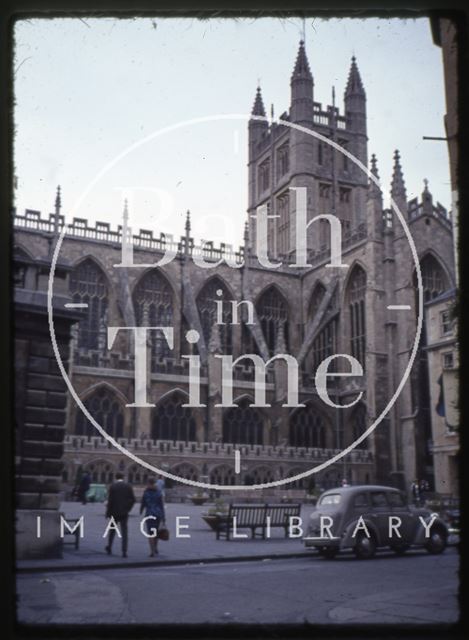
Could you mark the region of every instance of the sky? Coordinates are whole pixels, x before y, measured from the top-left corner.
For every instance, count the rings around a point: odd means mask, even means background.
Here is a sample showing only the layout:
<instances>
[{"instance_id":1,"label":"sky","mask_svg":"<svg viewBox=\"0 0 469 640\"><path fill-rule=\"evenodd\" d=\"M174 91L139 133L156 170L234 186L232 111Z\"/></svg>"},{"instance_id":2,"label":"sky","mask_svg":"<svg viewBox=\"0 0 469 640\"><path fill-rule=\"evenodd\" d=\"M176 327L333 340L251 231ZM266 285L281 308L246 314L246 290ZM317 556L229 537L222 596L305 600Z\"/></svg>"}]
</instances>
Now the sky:
<instances>
[{"instance_id":1,"label":"sky","mask_svg":"<svg viewBox=\"0 0 469 640\"><path fill-rule=\"evenodd\" d=\"M17 182L15 205L20 212L27 208L41 211L44 216L52 212L57 184L62 188L62 212L70 222L75 217L111 223L114 228L121 223L124 197L128 197L132 227L173 234L177 240L184 232L185 211L190 209L194 238L237 245L241 243L247 205L247 121L259 81L267 111L274 104L274 117L289 109L290 79L303 31L314 81L314 99L330 105L333 84L341 113L351 56L355 54L367 95L369 154L376 153L386 205L388 196L395 148L399 148L409 199L420 194L426 177L435 200L450 208L450 190L447 148L445 142L423 141L422 136L444 136L445 106L441 49L433 45L429 20L377 19L283 19L168 19L156 18L129 19L99 18L26 19L15 23L15 61L14 159Z\"/></svg>"}]
</instances>

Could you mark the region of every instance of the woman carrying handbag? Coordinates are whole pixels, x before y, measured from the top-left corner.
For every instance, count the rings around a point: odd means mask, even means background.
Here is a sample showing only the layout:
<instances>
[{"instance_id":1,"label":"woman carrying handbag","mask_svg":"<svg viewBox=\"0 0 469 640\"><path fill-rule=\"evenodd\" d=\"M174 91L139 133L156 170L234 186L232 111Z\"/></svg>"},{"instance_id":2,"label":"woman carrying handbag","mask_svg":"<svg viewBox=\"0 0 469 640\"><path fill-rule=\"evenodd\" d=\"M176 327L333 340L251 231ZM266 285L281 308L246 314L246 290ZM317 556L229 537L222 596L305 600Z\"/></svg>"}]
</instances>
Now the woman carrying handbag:
<instances>
[{"instance_id":1,"label":"woman carrying handbag","mask_svg":"<svg viewBox=\"0 0 469 640\"><path fill-rule=\"evenodd\" d=\"M161 490L156 485L156 481L154 477L149 477L147 487L143 494L140 509L140 515L145 511L145 517L148 518L145 522L146 528L149 536L150 553L150 557L154 557L158 553L157 546L160 533L168 530L163 526L165 519L165 512L163 494ZM162 539L168 539L163 532Z\"/></svg>"}]
</instances>

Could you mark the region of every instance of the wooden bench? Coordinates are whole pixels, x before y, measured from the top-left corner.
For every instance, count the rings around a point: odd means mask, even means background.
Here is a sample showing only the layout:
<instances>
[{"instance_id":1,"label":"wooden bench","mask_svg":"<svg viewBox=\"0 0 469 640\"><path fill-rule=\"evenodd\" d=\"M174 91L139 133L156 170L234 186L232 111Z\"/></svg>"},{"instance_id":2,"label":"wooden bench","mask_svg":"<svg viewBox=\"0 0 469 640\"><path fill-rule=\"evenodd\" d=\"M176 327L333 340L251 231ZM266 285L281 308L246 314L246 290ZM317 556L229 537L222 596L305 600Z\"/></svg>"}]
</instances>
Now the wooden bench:
<instances>
[{"instance_id":1,"label":"wooden bench","mask_svg":"<svg viewBox=\"0 0 469 640\"><path fill-rule=\"evenodd\" d=\"M79 550L80 528L78 527L72 532L66 527L64 527L64 535L72 535L76 538L73 542L67 543L63 538L63 544L74 544L76 550ZM68 518L64 517L65 522L66 521L70 528L73 528L78 522L80 518Z\"/></svg>"},{"instance_id":2,"label":"wooden bench","mask_svg":"<svg viewBox=\"0 0 469 640\"><path fill-rule=\"evenodd\" d=\"M252 538L258 536L266 539L267 528L281 527L284 529L286 538L288 536L289 518L294 516L299 517L301 509L301 504L232 504L231 502L227 516L221 516L216 526L216 540L223 536L229 541L230 534L234 527L234 519L236 519L236 531L243 529L250 529ZM260 534L256 531L260 529Z\"/></svg>"}]
</instances>

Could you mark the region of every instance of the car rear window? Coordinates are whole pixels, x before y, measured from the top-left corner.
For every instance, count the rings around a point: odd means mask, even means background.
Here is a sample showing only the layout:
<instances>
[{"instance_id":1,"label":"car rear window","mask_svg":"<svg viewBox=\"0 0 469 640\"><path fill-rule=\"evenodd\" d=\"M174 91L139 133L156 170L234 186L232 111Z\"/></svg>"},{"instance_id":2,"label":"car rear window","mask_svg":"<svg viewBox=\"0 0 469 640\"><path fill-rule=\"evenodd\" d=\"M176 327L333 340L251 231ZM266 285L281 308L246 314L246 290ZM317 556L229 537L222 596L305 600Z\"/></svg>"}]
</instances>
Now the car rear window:
<instances>
[{"instance_id":1,"label":"car rear window","mask_svg":"<svg viewBox=\"0 0 469 640\"><path fill-rule=\"evenodd\" d=\"M405 501L401 493L395 492L391 492L389 493L388 494L388 499L390 503L393 507L398 507L405 506Z\"/></svg>"},{"instance_id":2,"label":"car rear window","mask_svg":"<svg viewBox=\"0 0 469 640\"><path fill-rule=\"evenodd\" d=\"M375 492L371 494L371 498L372 506L375 507L384 507L388 506L385 493L383 492Z\"/></svg>"},{"instance_id":3,"label":"car rear window","mask_svg":"<svg viewBox=\"0 0 469 640\"><path fill-rule=\"evenodd\" d=\"M337 505L340 503L341 499L341 495L339 494L329 494L322 497L319 504L323 506L328 505Z\"/></svg>"}]
</instances>

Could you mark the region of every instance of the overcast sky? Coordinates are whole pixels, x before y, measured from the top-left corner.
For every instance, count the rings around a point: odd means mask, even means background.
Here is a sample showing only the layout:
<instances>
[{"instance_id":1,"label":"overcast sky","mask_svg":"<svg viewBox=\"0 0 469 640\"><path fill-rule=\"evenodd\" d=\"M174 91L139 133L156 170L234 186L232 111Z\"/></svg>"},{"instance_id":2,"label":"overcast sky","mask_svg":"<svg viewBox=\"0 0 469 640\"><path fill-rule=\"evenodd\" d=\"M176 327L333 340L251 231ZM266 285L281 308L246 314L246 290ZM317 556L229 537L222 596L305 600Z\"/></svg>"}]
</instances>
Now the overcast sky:
<instances>
[{"instance_id":1,"label":"overcast sky","mask_svg":"<svg viewBox=\"0 0 469 640\"><path fill-rule=\"evenodd\" d=\"M240 244L247 205L247 176L246 121L241 118L216 121L209 116L250 113L258 80L261 85L266 109L273 103L276 117L289 108L291 74L303 28L302 19L213 20L142 18L134 19L30 19L15 23L15 173L17 177L16 207L52 212L56 186L62 185L63 212L69 220L74 216L118 224L121 220L123 192L130 197L132 226L175 234L177 238L183 233L185 210L191 209L194 237ZM393 150L399 147L409 199L422 192L424 178L428 178L433 197L449 208L450 192L446 143L421 140L424 135L445 136L443 121L445 110L441 50L432 43L429 20L334 19L328 21L310 18L305 21L306 48L315 82L315 100L330 105L332 84L336 89L338 107L343 110L343 94L353 53L356 57L367 95L369 154L376 153L383 187L387 197L391 177ZM208 120L190 124L191 120L204 118Z\"/></svg>"}]
</instances>

